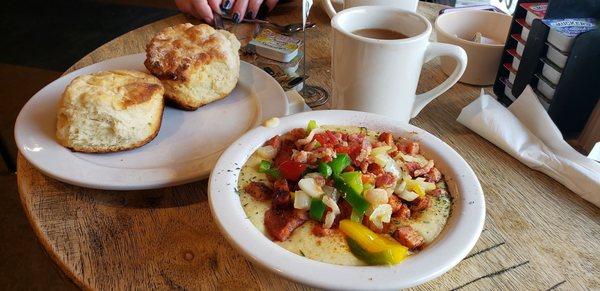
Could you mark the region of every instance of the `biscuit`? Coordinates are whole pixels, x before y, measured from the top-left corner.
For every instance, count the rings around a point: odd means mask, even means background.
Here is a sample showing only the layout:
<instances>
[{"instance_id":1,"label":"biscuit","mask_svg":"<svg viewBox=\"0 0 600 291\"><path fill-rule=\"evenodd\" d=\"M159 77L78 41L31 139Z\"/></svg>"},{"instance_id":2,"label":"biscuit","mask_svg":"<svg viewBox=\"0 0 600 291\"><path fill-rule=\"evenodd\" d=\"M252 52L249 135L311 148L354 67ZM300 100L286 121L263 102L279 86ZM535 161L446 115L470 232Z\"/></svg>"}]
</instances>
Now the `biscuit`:
<instances>
[{"instance_id":1,"label":"biscuit","mask_svg":"<svg viewBox=\"0 0 600 291\"><path fill-rule=\"evenodd\" d=\"M194 110L206 104L223 98L230 94L235 87L239 77L240 60L238 52L240 43L233 34L224 30L216 30L205 24L195 25L188 23L166 28L154 37L147 45L145 67L155 76L161 80L165 88L165 98L181 108L187 110Z\"/></svg>"},{"instance_id":2,"label":"biscuit","mask_svg":"<svg viewBox=\"0 0 600 291\"><path fill-rule=\"evenodd\" d=\"M82 152L99 153L122 151L139 147L151 141L157 134L160 128L164 106L164 87L156 77L142 72L122 70L105 71L77 77L69 84L63 93L58 112L56 136L60 144L74 151Z\"/></svg>"}]
</instances>

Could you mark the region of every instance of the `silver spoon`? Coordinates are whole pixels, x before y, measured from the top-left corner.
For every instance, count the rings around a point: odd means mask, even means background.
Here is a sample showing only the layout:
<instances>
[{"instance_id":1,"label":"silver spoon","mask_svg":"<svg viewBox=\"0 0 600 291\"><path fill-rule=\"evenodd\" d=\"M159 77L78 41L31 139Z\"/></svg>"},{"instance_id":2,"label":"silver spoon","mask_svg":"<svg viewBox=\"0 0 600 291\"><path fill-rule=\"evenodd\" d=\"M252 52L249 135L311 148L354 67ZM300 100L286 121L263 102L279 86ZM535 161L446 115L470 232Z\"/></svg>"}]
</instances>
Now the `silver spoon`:
<instances>
[{"instance_id":1,"label":"silver spoon","mask_svg":"<svg viewBox=\"0 0 600 291\"><path fill-rule=\"evenodd\" d=\"M302 30L302 23L294 23L286 25L282 25L271 22L269 20L251 19L245 19L241 22L250 23L256 23L272 27L276 29L280 32L286 34L291 34ZM316 24L312 22L306 22L306 29L311 28L316 26ZM231 16L227 15L220 16L224 19L232 20Z\"/></svg>"}]
</instances>

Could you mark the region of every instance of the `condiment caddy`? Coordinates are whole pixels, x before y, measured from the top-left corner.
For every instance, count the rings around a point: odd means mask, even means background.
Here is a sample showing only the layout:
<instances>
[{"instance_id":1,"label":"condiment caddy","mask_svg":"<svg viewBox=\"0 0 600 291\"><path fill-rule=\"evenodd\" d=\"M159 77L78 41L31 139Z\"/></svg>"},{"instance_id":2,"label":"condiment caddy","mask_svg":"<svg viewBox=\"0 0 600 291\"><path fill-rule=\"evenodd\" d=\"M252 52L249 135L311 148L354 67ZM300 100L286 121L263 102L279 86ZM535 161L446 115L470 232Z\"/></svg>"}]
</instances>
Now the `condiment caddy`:
<instances>
[{"instance_id":1,"label":"condiment caddy","mask_svg":"<svg viewBox=\"0 0 600 291\"><path fill-rule=\"evenodd\" d=\"M592 111L600 98L600 32L598 28L598 18L600 18L600 3L595 0L580 0L576 1L562 0L543 1L539 0L521 0L517 5L494 86L494 91L503 104L510 105L522 92L527 85L531 86L555 123L566 138L576 137L583 129Z\"/></svg>"}]
</instances>

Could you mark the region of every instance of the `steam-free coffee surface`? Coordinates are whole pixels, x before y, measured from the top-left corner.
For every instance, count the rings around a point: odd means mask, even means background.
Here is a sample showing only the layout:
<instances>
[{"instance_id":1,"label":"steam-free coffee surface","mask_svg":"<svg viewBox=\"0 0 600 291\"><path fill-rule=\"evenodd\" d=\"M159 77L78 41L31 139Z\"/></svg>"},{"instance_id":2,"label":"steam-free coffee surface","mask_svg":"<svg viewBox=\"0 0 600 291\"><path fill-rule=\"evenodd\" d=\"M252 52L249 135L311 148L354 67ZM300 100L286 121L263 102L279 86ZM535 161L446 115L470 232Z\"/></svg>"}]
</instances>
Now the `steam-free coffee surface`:
<instances>
[{"instance_id":1,"label":"steam-free coffee surface","mask_svg":"<svg viewBox=\"0 0 600 291\"><path fill-rule=\"evenodd\" d=\"M362 29L356 30L352 32L353 34L369 38L378 39L390 40L397 39L402 39L407 38L409 37L399 32L393 30L377 28L365 28L367 29Z\"/></svg>"}]
</instances>

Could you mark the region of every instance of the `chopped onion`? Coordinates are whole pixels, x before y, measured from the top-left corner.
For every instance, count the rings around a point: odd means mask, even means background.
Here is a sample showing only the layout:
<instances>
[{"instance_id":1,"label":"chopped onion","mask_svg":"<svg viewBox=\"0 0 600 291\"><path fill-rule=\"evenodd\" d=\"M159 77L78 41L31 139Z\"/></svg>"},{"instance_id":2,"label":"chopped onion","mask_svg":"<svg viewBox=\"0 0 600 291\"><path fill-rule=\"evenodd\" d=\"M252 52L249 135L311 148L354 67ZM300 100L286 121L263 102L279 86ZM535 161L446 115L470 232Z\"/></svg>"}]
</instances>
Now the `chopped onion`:
<instances>
[{"instance_id":1,"label":"chopped onion","mask_svg":"<svg viewBox=\"0 0 600 291\"><path fill-rule=\"evenodd\" d=\"M380 154L385 154L393 147L389 146L381 146L372 149L370 155L372 156L376 156Z\"/></svg>"},{"instance_id":2,"label":"chopped onion","mask_svg":"<svg viewBox=\"0 0 600 291\"><path fill-rule=\"evenodd\" d=\"M294 192L294 208L297 209L307 210L310 208L311 198L311 197L301 190L299 190Z\"/></svg>"},{"instance_id":3,"label":"chopped onion","mask_svg":"<svg viewBox=\"0 0 600 291\"><path fill-rule=\"evenodd\" d=\"M328 229L332 226L336 216L340 213L340 210L336 202L329 196L325 195L322 200L325 205L331 209L326 215L324 221L323 228Z\"/></svg>"},{"instance_id":4,"label":"chopped onion","mask_svg":"<svg viewBox=\"0 0 600 291\"><path fill-rule=\"evenodd\" d=\"M329 186L328 187L327 185L322 187L325 193L325 195L330 196L333 200L337 202L339 199L340 195L336 188Z\"/></svg>"},{"instance_id":5,"label":"chopped onion","mask_svg":"<svg viewBox=\"0 0 600 291\"><path fill-rule=\"evenodd\" d=\"M364 197L370 204L375 205L384 204L388 202L388 194L386 190L384 189L378 188L374 188L376 189L371 189L365 192Z\"/></svg>"},{"instance_id":6,"label":"chopped onion","mask_svg":"<svg viewBox=\"0 0 600 291\"><path fill-rule=\"evenodd\" d=\"M311 131L308 136L302 139L298 139L296 142L296 145L301 145L299 146L305 145L309 143L313 140L315 134L321 133L325 131L324 130L320 128L316 128Z\"/></svg>"},{"instance_id":7,"label":"chopped onion","mask_svg":"<svg viewBox=\"0 0 600 291\"><path fill-rule=\"evenodd\" d=\"M427 182L426 183L425 178L420 177L422 178L416 178L414 181L420 185L422 189L426 192L431 191L436 189L436 184L431 182Z\"/></svg>"},{"instance_id":8,"label":"chopped onion","mask_svg":"<svg viewBox=\"0 0 600 291\"><path fill-rule=\"evenodd\" d=\"M383 229L383 223L387 223L390 222L391 217L392 213L392 209L391 205L387 204L380 204L373 210L369 217L369 219L379 230Z\"/></svg>"},{"instance_id":9,"label":"chopped onion","mask_svg":"<svg viewBox=\"0 0 600 291\"><path fill-rule=\"evenodd\" d=\"M314 198L319 198L322 194L323 196L324 192L322 188L316 183L315 179L311 178L303 178L297 183L301 190L302 190L310 196Z\"/></svg>"},{"instance_id":10,"label":"chopped onion","mask_svg":"<svg viewBox=\"0 0 600 291\"><path fill-rule=\"evenodd\" d=\"M277 150L272 146L269 145L261 147L256 151L261 158L270 160L274 158L277 154Z\"/></svg>"},{"instance_id":11,"label":"chopped onion","mask_svg":"<svg viewBox=\"0 0 600 291\"><path fill-rule=\"evenodd\" d=\"M401 172L400 171L399 167L397 166L396 161L387 154L379 154L375 156L375 162L385 169L385 171L390 173L397 177L399 177Z\"/></svg>"},{"instance_id":12,"label":"chopped onion","mask_svg":"<svg viewBox=\"0 0 600 291\"><path fill-rule=\"evenodd\" d=\"M420 196L416 193L412 191L403 190L398 196L402 199L406 201L412 201L419 197Z\"/></svg>"},{"instance_id":13,"label":"chopped onion","mask_svg":"<svg viewBox=\"0 0 600 291\"><path fill-rule=\"evenodd\" d=\"M398 184L397 185L394 190L394 193L398 195L400 195L406 188L406 181L402 180L402 182Z\"/></svg>"}]
</instances>

